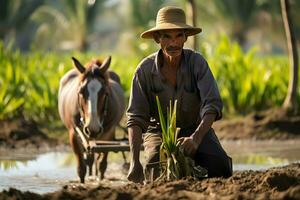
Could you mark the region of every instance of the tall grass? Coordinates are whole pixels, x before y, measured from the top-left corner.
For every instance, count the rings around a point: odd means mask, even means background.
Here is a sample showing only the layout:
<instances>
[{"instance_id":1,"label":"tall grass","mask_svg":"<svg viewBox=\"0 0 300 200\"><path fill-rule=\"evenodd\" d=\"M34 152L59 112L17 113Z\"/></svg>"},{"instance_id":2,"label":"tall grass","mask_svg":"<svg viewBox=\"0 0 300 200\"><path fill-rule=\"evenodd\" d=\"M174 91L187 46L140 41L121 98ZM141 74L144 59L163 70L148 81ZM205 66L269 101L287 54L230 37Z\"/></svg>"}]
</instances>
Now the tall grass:
<instances>
[{"instance_id":1,"label":"tall grass","mask_svg":"<svg viewBox=\"0 0 300 200\"><path fill-rule=\"evenodd\" d=\"M58 119L57 103L57 97L60 78L69 70L74 66L72 66L71 57L73 56L77 57L82 63L86 63L91 59L103 59L105 55L100 56L95 53L89 53L83 54L76 52L61 54L53 52L37 52L23 53L4 47L0 41L0 120L3 119L18 117L22 116L39 121L44 121L44 122L56 120ZM126 97L128 100L131 81L131 78L138 63L138 58L127 58L125 59L117 55L113 55L112 60L111 69L115 70L120 76L122 85L126 93Z\"/></svg>"},{"instance_id":2,"label":"tall grass","mask_svg":"<svg viewBox=\"0 0 300 200\"><path fill-rule=\"evenodd\" d=\"M7 63L6 68L0 71L0 87L1 85L0 94L0 119L6 116L8 117L12 117L24 104L24 98L21 98L25 95L24 79L23 79L21 70L19 68L15 68L10 64L12 63Z\"/></svg>"},{"instance_id":3,"label":"tall grass","mask_svg":"<svg viewBox=\"0 0 300 200\"><path fill-rule=\"evenodd\" d=\"M288 81L288 61L287 57L281 56L258 56L258 51L255 47L244 53L240 46L236 43L231 42L225 35L216 46L213 51L204 50L210 66L217 81L224 104L224 113L243 114L253 111L266 109L272 107L281 106L287 93ZM298 87L298 98L299 96L300 87Z\"/></svg>"},{"instance_id":4,"label":"tall grass","mask_svg":"<svg viewBox=\"0 0 300 200\"><path fill-rule=\"evenodd\" d=\"M224 114L244 114L256 110L260 110L282 105L287 92L288 82L288 61L287 57L281 56L266 56L262 57L257 55L258 50L254 48L245 53L238 44L232 42L226 37L222 37L215 46L209 44L204 45L204 53L215 77L217 81L224 104ZM28 118L33 118L39 121L51 121L58 118L57 107L57 96L59 80L67 70L72 68L71 56L75 56L83 63L87 62L91 59L100 57L95 53L87 53L83 54L78 52L63 53L55 52L47 52L49 53L35 51L27 53L22 53L7 47L6 49L0 41L0 120L15 117L22 115ZM133 55L124 57L122 54L113 54L111 69L115 70L120 76L122 85L128 100L131 85L132 77L136 67L144 55L143 53ZM300 105L300 87L298 87L297 101ZM106 55L101 55L102 59Z\"/></svg>"}]
</instances>

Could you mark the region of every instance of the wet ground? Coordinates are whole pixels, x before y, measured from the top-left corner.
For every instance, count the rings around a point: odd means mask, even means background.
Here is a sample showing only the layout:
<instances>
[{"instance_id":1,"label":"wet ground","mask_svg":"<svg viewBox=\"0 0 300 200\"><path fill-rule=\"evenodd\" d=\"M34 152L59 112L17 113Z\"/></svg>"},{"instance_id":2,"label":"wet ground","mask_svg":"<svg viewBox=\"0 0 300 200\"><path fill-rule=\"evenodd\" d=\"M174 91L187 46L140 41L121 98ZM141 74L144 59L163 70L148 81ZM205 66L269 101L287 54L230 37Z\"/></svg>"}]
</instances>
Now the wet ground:
<instances>
[{"instance_id":1,"label":"wet ground","mask_svg":"<svg viewBox=\"0 0 300 200\"><path fill-rule=\"evenodd\" d=\"M76 172L76 168L73 154L68 151L51 152L40 154L36 154L24 149L24 151L6 151L2 149L0 152L0 191L11 187L16 188L22 191L31 191L39 194L56 191L66 185L78 184L78 180ZM300 140L287 140L283 141L273 140L264 141L246 140L240 141L221 141L224 148L233 159L233 164L234 171L249 170L265 170L272 167L281 166L296 162L300 162ZM114 186L127 185L126 176L126 170L124 171L122 166L124 162L121 153L111 153L109 157L109 163L106 175L106 179L101 181L101 185ZM99 182L96 177L90 177L86 184L90 186L97 186Z\"/></svg>"},{"instance_id":2,"label":"wet ground","mask_svg":"<svg viewBox=\"0 0 300 200\"><path fill-rule=\"evenodd\" d=\"M76 168L75 158L72 152L67 151L65 152L51 152L33 156L28 160L28 155L24 153L24 158L22 158L22 153L18 153L18 158L10 157L9 153L5 155L0 156L0 191L7 189L10 187L17 188L23 191L30 191L38 193L44 193L58 190L65 185L74 183L78 183ZM125 173L122 172L123 159L121 154L111 153L109 160L108 167L106 175L107 179L101 181L108 184L117 185L127 183ZM97 177L89 177L87 180L87 184L94 185L99 181Z\"/></svg>"}]
</instances>

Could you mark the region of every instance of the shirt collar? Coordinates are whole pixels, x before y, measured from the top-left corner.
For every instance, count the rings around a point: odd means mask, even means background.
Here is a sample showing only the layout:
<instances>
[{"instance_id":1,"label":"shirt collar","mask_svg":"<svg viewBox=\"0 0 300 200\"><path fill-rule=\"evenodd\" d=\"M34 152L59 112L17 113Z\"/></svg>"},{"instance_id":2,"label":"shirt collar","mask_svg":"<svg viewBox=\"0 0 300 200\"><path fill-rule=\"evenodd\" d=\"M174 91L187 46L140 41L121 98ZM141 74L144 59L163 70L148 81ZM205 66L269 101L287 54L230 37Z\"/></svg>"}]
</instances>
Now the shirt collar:
<instances>
[{"instance_id":1,"label":"shirt collar","mask_svg":"<svg viewBox=\"0 0 300 200\"><path fill-rule=\"evenodd\" d=\"M152 74L157 75L161 74L160 73L159 69L161 64L162 63L160 63L162 59L161 59L163 55L162 56L162 51L160 48L160 50L156 52L154 56L155 56L154 61L152 68ZM186 73L187 71L188 63L189 63L187 59L188 59L188 55L187 57L188 51L184 49L183 50L182 52L183 56L181 60L181 64L180 69L183 73Z\"/></svg>"}]
</instances>

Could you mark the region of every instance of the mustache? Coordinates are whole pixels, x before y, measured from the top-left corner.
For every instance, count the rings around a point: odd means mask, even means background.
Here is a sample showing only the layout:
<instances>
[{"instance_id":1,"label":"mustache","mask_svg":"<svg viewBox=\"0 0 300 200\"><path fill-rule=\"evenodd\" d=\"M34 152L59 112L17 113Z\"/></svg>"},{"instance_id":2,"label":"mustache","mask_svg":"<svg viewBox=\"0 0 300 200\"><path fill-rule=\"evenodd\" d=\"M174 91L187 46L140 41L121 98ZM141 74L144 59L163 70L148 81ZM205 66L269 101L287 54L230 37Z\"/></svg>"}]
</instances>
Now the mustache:
<instances>
[{"instance_id":1,"label":"mustache","mask_svg":"<svg viewBox=\"0 0 300 200\"><path fill-rule=\"evenodd\" d=\"M178 46L169 46L171 47L167 47L167 51L176 51L182 49Z\"/></svg>"}]
</instances>

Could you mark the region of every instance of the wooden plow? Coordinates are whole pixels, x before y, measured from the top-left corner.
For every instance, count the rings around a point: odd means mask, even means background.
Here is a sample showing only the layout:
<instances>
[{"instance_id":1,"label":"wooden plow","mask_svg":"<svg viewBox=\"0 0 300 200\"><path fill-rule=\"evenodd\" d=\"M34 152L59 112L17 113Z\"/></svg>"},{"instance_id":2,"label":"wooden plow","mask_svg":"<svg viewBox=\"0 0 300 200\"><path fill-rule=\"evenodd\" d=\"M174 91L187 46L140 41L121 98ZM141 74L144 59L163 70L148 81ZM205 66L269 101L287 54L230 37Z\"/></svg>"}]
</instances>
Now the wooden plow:
<instances>
[{"instance_id":1,"label":"wooden plow","mask_svg":"<svg viewBox=\"0 0 300 200\"><path fill-rule=\"evenodd\" d=\"M129 164L127 161L125 153L130 151L130 148L129 143L127 138L111 141L95 140L91 140L87 138L85 134L83 134L80 128L76 126L76 131L81 141L84 151L85 162L87 166L89 169L89 175L92 176L93 174L93 167L95 170L95 174L97 177L99 173L98 164L98 159L100 158L100 154L102 153L113 152L117 153L118 152L122 152L122 156L124 160L123 168L129 168ZM141 150L143 150L143 146L141 146Z\"/></svg>"}]
</instances>

